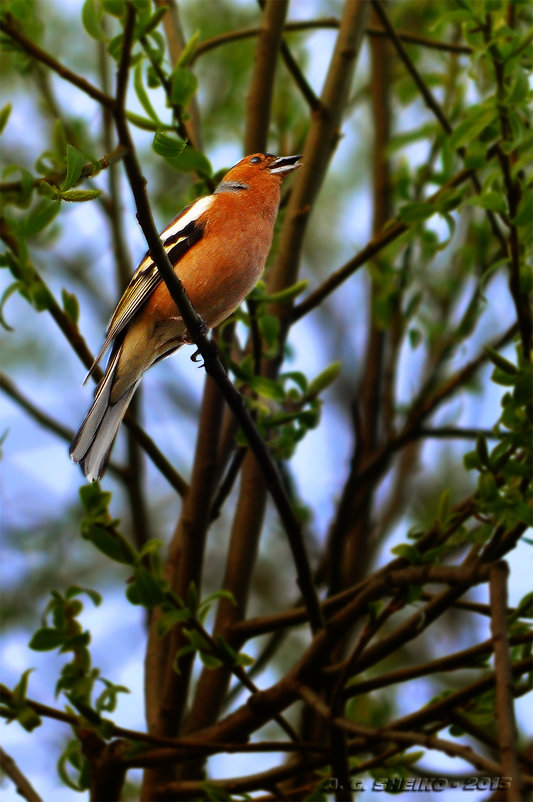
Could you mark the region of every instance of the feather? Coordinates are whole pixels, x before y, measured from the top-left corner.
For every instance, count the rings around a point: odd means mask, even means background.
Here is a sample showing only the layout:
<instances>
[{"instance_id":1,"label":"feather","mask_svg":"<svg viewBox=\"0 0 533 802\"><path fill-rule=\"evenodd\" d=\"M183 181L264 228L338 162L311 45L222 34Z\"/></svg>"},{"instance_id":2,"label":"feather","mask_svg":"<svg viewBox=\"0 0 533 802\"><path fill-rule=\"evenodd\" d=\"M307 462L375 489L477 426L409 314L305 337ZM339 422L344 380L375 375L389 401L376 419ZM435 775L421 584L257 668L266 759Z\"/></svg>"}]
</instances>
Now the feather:
<instances>
[{"instance_id":1,"label":"feather","mask_svg":"<svg viewBox=\"0 0 533 802\"><path fill-rule=\"evenodd\" d=\"M85 384L114 339L123 331L134 316L144 304L162 280L157 267L147 252L132 276L128 285L114 311L107 328L105 340L93 362L83 382ZM183 209L180 215L160 233L160 237L174 268L187 251L201 239L204 226L197 220L210 206L214 199L212 195L198 200Z\"/></svg>"},{"instance_id":2,"label":"feather","mask_svg":"<svg viewBox=\"0 0 533 802\"><path fill-rule=\"evenodd\" d=\"M114 403L110 404L110 396L114 382L116 370L122 349L122 344L112 352L106 372L97 389L93 403L71 444L70 456L74 462L80 463L89 481L94 481L100 478L104 471L111 448L130 401L139 383L141 377Z\"/></svg>"}]
</instances>

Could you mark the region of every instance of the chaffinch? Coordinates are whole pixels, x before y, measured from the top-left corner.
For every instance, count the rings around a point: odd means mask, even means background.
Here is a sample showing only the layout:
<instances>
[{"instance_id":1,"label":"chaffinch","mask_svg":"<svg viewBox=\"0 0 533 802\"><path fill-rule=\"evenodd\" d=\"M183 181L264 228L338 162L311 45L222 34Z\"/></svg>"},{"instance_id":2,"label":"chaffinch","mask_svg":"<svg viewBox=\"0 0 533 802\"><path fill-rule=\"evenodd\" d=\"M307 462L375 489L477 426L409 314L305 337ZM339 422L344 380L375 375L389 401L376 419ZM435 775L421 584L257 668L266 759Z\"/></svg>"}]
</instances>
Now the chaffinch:
<instances>
[{"instance_id":1,"label":"chaffinch","mask_svg":"<svg viewBox=\"0 0 533 802\"><path fill-rule=\"evenodd\" d=\"M277 157L271 154L257 153L245 157L226 174L213 194L200 198L185 208L160 235L167 254L193 305L209 329L218 325L238 307L260 278L271 246L282 181L300 166L299 156ZM150 255L146 254L134 273L110 320L105 341L89 372L89 376L108 348L112 348L105 373L97 388L93 404L73 440L70 449L71 460L80 464L90 482L103 475L117 431L144 372L157 362L170 355L187 341L187 333L177 308Z\"/></svg>"}]
</instances>

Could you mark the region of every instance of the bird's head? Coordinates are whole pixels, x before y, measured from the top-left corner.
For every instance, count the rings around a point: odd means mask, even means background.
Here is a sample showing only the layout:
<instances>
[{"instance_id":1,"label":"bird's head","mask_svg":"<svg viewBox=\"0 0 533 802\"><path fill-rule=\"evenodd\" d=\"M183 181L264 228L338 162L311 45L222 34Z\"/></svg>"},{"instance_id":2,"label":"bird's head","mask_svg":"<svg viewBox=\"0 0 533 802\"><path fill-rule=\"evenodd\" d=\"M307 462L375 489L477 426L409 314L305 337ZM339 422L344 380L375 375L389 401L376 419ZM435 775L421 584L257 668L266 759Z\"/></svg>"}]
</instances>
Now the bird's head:
<instances>
[{"instance_id":1,"label":"bird's head","mask_svg":"<svg viewBox=\"0 0 533 802\"><path fill-rule=\"evenodd\" d=\"M247 156L230 169L221 182L219 191L227 191L234 187L236 191L240 188L246 189L263 185L267 182L279 186L286 177L301 166L300 156L278 156L262 153L256 153Z\"/></svg>"}]
</instances>

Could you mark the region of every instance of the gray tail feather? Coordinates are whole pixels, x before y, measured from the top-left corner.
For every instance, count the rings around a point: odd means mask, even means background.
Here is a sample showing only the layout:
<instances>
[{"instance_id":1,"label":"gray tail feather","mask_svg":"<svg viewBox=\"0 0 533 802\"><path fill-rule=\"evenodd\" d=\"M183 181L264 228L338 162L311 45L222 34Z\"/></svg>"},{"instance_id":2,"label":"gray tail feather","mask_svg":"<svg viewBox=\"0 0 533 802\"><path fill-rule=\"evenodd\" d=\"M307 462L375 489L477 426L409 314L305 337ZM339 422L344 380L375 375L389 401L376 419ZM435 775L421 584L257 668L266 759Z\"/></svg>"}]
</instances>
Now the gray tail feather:
<instances>
[{"instance_id":1,"label":"gray tail feather","mask_svg":"<svg viewBox=\"0 0 533 802\"><path fill-rule=\"evenodd\" d=\"M125 413L139 382L135 382L123 395L119 400L112 404L109 400L114 381L115 372L122 348L118 348L116 353L112 353L104 376L98 388L92 406L75 436L70 447L70 456L73 461L80 464L86 477L92 482L100 478L104 473L112 446Z\"/></svg>"}]
</instances>

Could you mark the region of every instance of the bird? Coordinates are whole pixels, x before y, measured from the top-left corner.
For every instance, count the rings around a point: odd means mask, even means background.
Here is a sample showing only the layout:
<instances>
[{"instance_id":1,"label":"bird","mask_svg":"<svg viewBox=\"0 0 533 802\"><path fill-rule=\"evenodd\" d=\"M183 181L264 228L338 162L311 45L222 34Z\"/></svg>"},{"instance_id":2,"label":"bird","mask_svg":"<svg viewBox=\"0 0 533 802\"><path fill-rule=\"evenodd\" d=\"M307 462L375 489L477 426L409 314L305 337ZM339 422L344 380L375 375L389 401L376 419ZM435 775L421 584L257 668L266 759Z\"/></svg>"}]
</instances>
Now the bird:
<instances>
[{"instance_id":1,"label":"bird","mask_svg":"<svg viewBox=\"0 0 533 802\"><path fill-rule=\"evenodd\" d=\"M231 315L255 286L263 271L270 248L284 179L301 166L300 156L278 156L268 153L255 153L245 157L226 173L212 194L199 198L184 208L159 235L176 274L181 281L196 311L208 329L215 327ZM69 452L71 459L80 465L90 483L103 476L120 424L145 371L189 342L185 325L153 260L148 252L140 262L113 313L107 328L104 342L85 379L89 378L106 352L111 347L105 372L97 387L92 405L72 441Z\"/></svg>"}]
</instances>

